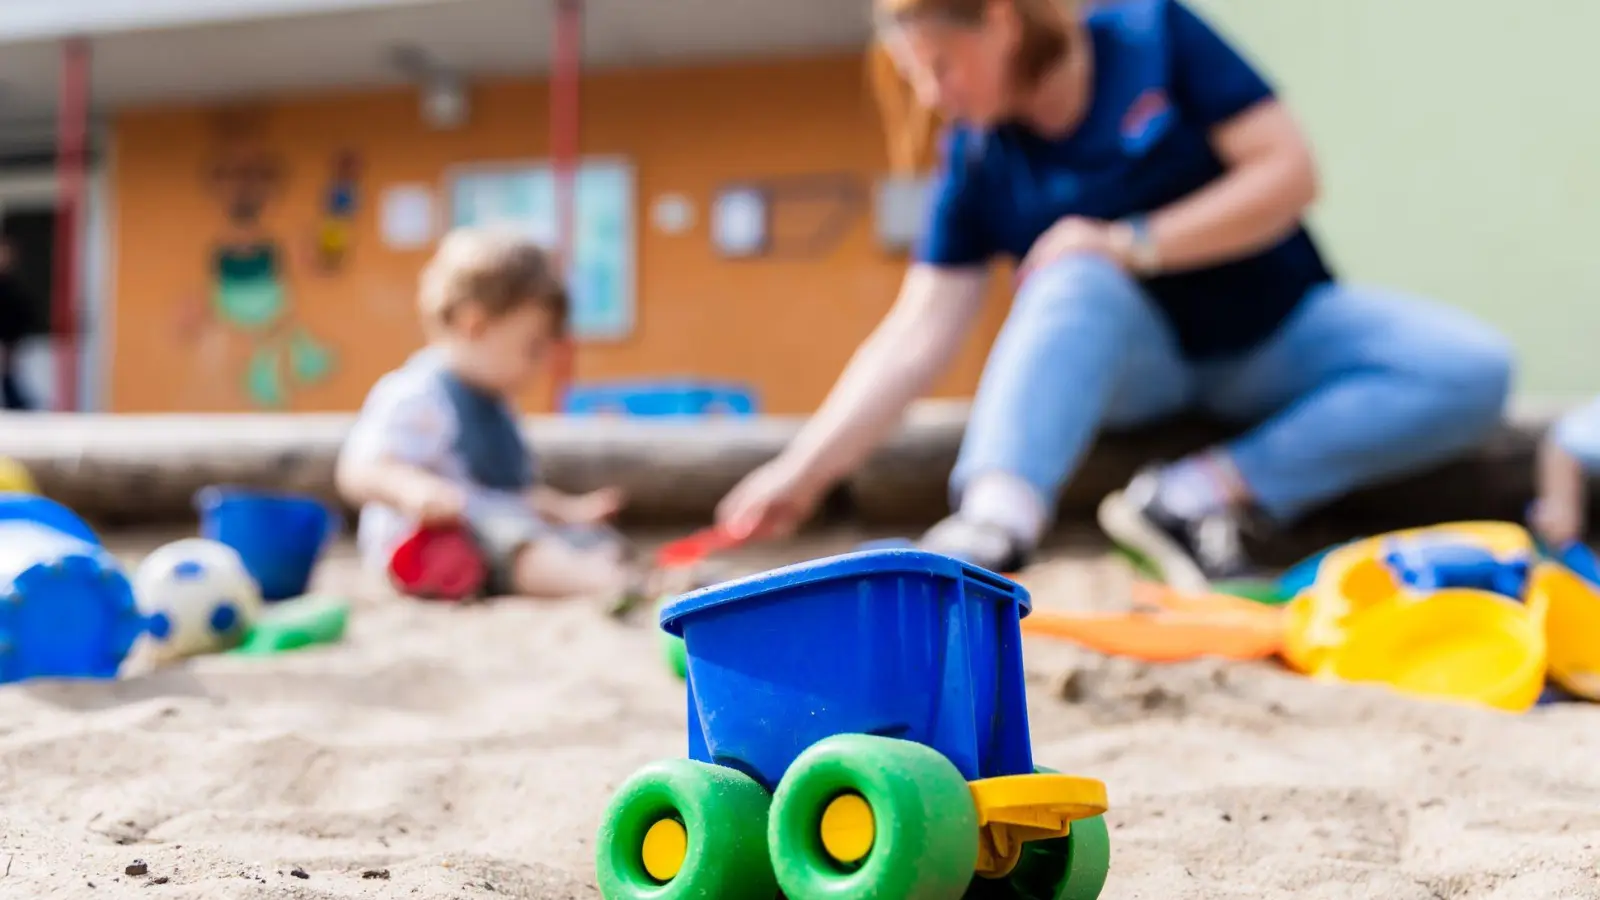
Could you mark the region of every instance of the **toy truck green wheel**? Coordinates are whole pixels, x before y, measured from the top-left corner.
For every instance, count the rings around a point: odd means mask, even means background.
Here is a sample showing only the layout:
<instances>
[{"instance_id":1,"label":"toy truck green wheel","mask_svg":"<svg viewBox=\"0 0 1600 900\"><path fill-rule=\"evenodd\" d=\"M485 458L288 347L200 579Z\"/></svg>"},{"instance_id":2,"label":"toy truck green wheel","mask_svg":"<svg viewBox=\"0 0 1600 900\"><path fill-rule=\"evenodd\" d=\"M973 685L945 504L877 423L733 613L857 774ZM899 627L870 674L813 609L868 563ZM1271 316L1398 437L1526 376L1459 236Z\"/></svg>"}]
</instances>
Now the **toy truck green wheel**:
<instances>
[{"instance_id":1,"label":"toy truck green wheel","mask_svg":"<svg viewBox=\"0 0 1600 900\"><path fill-rule=\"evenodd\" d=\"M597 841L596 872L600 894L607 900L688 900L692 898L718 898L722 900L773 900L777 892L766 843L770 796L758 782L734 769L677 758L653 763L637 772L617 790L603 818Z\"/></svg>"},{"instance_id":2,"label":"toy truck green wheel","mask_svg":"<svg viewBox=\"0 0 1600 900\"><path fill-rule=\"evenodd\" d=\"M1110 870L1110 839L1103 815L1072 822L1070 836L1050 843L1060 844L1060 855L1064 857L1063 874L1058 883L1053 900L1097 900L1103 889ZM1046 846L1038 848L1041 854L1050 853L1053 848Z\"/></svg>"},{"instance_id":3,"label":"toy truck green wheel","mask_svg":"<svg viewBox=\"0 0 1600 900\"><path fill-rule=\"evenodd\" d=\"M1102 815L1072 822L1069 836L1026 846L1016 869L1007 880L1014 889L1009 896L1021 900L1097 900L1109 875L1111 851L1109 833ZM1057 774L1055 769L1037 765L1034 771L1046 774Z\"/></svg>"},{"instance_id":4,"label":"toy truck green wheel","mask_svg":"<svg viewBox=\"0 0 1600 900\"><path fill-rule=\"evenodd\" d=\"M1072 822L1070 836L1025 845L1015 869L1006 877L992 880L981 877L974 879L966 900L1098 900L1109 873L1110 851L1109 836L1103 817L1098 816Z\"/></svg>"},{"instance_id":5,"label":"toy truck green wheel","mask_svg":"<svg viewBox=\"0 0 1600 900\"><path fill-rule=\"evenodd\" d=\"M1102 815L1072 822L1069 836L1025 845L1015 868L1008 876L999 879L976 878L966 900L1098 900L1108 876L1110 867L1110 838ZM1043 774L1058 774L1054 769L1036 765L1035 772Z\"/></svg>"},{"instance_id":6,"label":"toy truck green wheel","mask_svg":"<svg viewBox=\"0 0 1600 900\"><path fill-rule=\"evenodd\" d=\"M768 839L778 883L788 900L852 900L868 896L880 900L961 900L974 876L978 851L978 816L969 786L957 768L938 751L912 742L867 735L840 735L821 741L804 751L790 767L774 795Z\"/></svg>"}]
</instances>

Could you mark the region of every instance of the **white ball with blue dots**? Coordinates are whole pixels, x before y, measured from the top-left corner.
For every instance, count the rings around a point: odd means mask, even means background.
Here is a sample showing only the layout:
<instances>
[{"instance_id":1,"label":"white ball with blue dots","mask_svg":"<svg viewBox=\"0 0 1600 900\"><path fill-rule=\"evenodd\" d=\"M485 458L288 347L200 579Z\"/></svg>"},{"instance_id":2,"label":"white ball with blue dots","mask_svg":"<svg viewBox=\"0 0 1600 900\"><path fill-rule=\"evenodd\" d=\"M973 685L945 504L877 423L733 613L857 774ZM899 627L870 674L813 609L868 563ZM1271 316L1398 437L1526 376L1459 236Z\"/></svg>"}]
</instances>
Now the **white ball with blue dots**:
<instances>
[{"instance_id":1,"label":"white ball with blue dots","mask_svg":"<svg viewBox=\"0 0 1600 900\"><path fill-rule=\"evenodd\" d=\"M263 607L260 591L236 550L216 541L191 537L162 546L141 562L134 576L134 590L142 614L146 617L148 634L154 658L163 661L229 649L239 644Z\"/></svg>"}]
</instances>

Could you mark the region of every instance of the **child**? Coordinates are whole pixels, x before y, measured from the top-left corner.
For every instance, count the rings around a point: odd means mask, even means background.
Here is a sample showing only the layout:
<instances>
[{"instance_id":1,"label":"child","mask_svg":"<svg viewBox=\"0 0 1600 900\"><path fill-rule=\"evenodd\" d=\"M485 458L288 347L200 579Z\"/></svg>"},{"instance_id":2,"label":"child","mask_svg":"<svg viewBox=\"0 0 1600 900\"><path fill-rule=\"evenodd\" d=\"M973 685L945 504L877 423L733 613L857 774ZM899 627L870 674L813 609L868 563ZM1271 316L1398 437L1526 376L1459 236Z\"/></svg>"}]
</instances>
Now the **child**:
<instances>
[{"instance_id":1,"label":"child","mask_svg":"<svg viewBox=\"0 0 1600 900\"><path fill-rule=\"evenodd\" d=\"M1600 398L1559 418L1546 436L1539 449L1537 469L1537 498L1530 512L1530 525L1536 536L1554 553L1567 558L1569 562L1590 559L1578 546L1587 535L1587 480L1590 473L1600 472ZM1575 570L1593 568L1592 563L1573 565ZM1579 571L1586 576L1599 577L1595 572Z\"/></svg>"},{"instance_id":2,"label":"child","mask_svg":"<svg viewBox=\"0 0 1600 900\"><path fill-rule=\"evenodd\" d=\"M603 526L623 503L615 488L574 496L541 484L533 457L523 441L510 400L535 378L551 345L564 334L568 297L549 258L537 246L507 234L462 228L447 235L421 276L419 307L428 345L400 368L383 376L370 392L338 461L337 483L342 496L361 507L358 543L367 565L384 570L395 547L418 525L465 522L485 553L490 573L489 592L547 598L601 595L624 607L637 602L642 584L631 569L625 548Z\"/></svg>"}]
</instances>

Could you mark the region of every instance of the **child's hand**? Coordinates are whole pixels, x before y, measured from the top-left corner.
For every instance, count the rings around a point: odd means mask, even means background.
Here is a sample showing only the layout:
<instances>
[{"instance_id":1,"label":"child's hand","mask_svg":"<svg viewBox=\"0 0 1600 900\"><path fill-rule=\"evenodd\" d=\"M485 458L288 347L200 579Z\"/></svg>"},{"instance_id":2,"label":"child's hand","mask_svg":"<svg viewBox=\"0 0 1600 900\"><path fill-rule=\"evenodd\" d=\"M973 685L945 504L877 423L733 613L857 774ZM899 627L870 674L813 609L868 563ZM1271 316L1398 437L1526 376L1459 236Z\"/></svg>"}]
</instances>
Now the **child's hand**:
<instances>
[{"instance_id":1,"label":"child's hand","mask_svg":"<svg viewBox=\"0 0 1600 900\"><path fill-rule=\"evenodd\" d=\"M1584 513L1581 502L1561 502L1567 498L1548 497L1535 501L1530 510L1529 523L1536 536L1556 550L1560 550L1580 537L1584 527Z\"/></svg>"},{"instance_id":2,"label":"child's hand","mask_svg":"<svg viewBox=\"0 0 1600 900\"><path fill-rule=\"evenodd\" d=\"M568 525L598 525L611 519L621 510L625 503L625 494L620 488L608 487L584 494L571 497L565 505L562 517Z\"/></svg>"},{"instance_id":3,"label":"child's hand","mask_svg":"<svg viewBox=\"0 0 1600 900\"><path fill-rule=\"evenodd\" d=\"M466 494L456 486L440 480L428 479L418 481L407 493L404 512L424 525L455 523L465 515Z\"/></svg>"}]
</instances>

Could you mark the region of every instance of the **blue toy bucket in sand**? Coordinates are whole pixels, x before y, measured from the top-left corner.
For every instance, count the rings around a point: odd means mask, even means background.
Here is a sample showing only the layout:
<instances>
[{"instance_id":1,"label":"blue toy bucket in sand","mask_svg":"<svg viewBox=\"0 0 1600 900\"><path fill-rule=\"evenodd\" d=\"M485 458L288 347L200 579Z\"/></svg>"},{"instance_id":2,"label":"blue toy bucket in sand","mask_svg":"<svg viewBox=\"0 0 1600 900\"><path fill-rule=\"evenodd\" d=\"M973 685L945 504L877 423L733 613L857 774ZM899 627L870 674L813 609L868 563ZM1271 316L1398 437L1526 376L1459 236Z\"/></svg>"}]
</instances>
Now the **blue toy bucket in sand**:
<instances>
[{"instance_id":1,"label":"blue toy bucket in sand","mask_svg":"<svg viewBox=\"0 0 1600 900\"><path fill-rule=\"evenodd\" d=\"M328 543L339 531L342 518L319 500L299 495L246 490L239 488L207 487L196 494L195 502L201 523L200 536L225 544L239 553L246 567L259 584L264 601L282 600L305 594L315 566Z\"/></svg>"},{"instance_id":2,"label":"blue toy bucket in sand","mask_svg":"<svg viewBox=\"0 0 1600 900\"><path fill-rule=\"evenodd\" d=\"M812 561L713 586L679 598L660 612L662 629L683 639L688 660L689 758L736 768L772 790L799 753L824 738L848 732L909 739L940 751L969 780L1034 772L1029 736L1019 620L1032 606L1026 590L1008 579L945 556L915 550L880 549Z\"/></svg>"}]
</instances>

